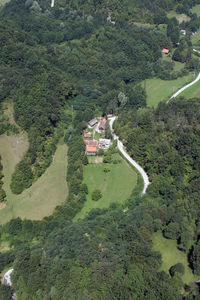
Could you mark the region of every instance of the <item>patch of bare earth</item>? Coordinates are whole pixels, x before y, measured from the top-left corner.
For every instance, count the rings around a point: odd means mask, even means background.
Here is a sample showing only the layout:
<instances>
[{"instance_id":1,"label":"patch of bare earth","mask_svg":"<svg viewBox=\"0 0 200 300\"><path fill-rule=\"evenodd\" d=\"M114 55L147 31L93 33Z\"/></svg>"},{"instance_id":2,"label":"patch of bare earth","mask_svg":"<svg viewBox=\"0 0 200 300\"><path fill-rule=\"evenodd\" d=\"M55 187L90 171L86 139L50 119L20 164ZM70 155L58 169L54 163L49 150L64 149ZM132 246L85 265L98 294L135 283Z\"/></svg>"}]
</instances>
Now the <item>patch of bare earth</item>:
<instances>
[{"instance_id":1,"label":"patch of bare earth","mask_svg":"<svg viewBox=\"0 0 200 300\"><path fill-rule=\"evenodd\" d=\"M0 203L0 210L6 207L6 204L4 203Z\"/></svg>"},{"instance_id":2,"label":"patch of bare earth","mask_svg":"<svg viewBox=\"0 0 200 300\"><path fill-rule=\"evenodd\" d=\"M93 163L98 164L103 162L103 157L92 157L91 159L91 163Z\"/></svg>"}]
</instances>

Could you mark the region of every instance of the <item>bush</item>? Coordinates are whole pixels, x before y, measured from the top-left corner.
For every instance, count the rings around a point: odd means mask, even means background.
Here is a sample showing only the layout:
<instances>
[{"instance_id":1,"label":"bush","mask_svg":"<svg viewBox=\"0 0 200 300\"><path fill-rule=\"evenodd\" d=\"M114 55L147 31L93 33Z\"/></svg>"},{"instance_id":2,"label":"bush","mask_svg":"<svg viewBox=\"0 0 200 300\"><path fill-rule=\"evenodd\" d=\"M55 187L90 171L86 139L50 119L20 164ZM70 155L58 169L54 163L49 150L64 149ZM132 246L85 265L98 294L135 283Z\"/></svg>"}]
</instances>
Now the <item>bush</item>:
<instances>
[{"instance_id":1,"label":"bush","mask_svg":"<svg viewBox=\"0 0 200 300\"><path fill-rule=\"evenodd\" d=\"M92 200L94 201L98 201L101 197L102 199L102 195L100 190L99 189L95 189L92 193Z\"/></svg>"},{"instance_id":2,"label":"bush","mask_svg":"<svg viewBox=\"0 0 200 300\"><path fill-rule=\"evenodd\" d=\"M99 149L98 151L98 155L101 156L105 155L104 154L104 150L103 149Z\"/></svg>"},{"instance_id":3,"label":"bush","mask_svg":"<svg viewBox=\"0 0 200 300\"><path fill-rule=\"evenodd\" d=\"M106 173L110 172L110 168L106 166L106 168L105 166L103 171Z\"/></svg>"},{"instance_id":4,"label":"bush","mask_svg":"<svg viewBox=\"0 0 200 300\"><path fill-rule=\"evenodd\" d=\"M179 274L179 275L183 275L184 273L184 267L182 263L178 263L174 265L169 269L169 272L172 277Z\"/></svg>"}]
</instances>

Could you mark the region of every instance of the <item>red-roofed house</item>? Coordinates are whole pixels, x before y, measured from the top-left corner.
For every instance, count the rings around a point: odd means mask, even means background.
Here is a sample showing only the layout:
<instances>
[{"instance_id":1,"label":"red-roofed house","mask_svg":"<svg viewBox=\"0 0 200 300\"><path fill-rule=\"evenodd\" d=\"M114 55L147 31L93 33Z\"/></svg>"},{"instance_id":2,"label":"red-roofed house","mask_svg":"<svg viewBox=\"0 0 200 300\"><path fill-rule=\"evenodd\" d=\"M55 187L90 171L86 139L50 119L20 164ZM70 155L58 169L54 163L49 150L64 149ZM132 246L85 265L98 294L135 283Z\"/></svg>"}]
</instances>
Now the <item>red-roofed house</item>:
<instances>
[{"instance_id":1,"label":"red-roofed house","mask_svg":"<svg viewBox=\"0 0 200 300\"><path fill-rule=\"evenodd\" d=\"M84 140L84 141L87 146L98 147L98 141L96 140Z\"/></svg>"},{"instance_id":2,"label":"red-roofed house","mask_svg":"<svg viewBox=\"0 0 200 300\"><path fill-rule=\"evenodd\" d=\"M99 127L99 131L102 132L104 132L106 128L106 124L107 120L104 118L103 118L100 123Z\"/></svg>"},{"instance_id":3,"label":"red-roofed house","mask_svg":"<svg viewBox=\"0 0 200 300\"><path fill-rule=\"evenodd\" d=\"M86 154L89 155L96 155L97 151L97 147L96 146L92 146L86 145Z\"/></svg>"},{"instance_id":4,"label":"red-roofed house","mask_svg":"<svg viewBox=\"0 0 200 300\"><path fill-rule=\"evenodd\" d=\"M162 52L164 55L168 55L170 51L169 49L165 48L163 48Z\"/></svg>"}]
</instances>

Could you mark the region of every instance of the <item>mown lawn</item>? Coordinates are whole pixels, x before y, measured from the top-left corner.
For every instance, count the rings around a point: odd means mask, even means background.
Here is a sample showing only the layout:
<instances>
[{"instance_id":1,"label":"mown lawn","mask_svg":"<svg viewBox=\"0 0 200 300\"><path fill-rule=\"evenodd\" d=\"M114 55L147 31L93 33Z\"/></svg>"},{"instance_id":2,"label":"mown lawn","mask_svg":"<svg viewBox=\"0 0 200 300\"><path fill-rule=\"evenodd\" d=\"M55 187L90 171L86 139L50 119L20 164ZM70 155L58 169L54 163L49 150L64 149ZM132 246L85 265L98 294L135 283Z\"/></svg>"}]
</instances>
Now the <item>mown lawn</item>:
<instances>
[{"instance_id":1,"label":"mown lawn","mask_svg":"<svg viewBox=\"0 0 200 300\"><path fill-rule=\"evenodd\" d=\"M187 15L183 14L179 14L172 10L173 11L169 11L167 14L167 17L170 18L176 17L179 22L180 23L184 21L185 21L185 22L190 20L190 19Z\"/></svg>"},{"instance_id":2,"label":"mown lawn","mask_svg":"<svg viewBox=\"0 0 200 300\"><path fill-rule=\"evenodd\" d=\"M25 134L21 134L16 136L8 136L4 135L0 136L0 153L2 157L4 180L4 188L7 194L7 205L5 209L0 210L0 225L8 221L12 218L20 217L30 219L40 219L51 214L56 206L63 202L67 198L68 190L66 179L67 163L67 154L66 156L67 149L66 145L59 145L54 156L53 162L43 175L28 189L19 195L14 195L10 189L10 180L16 164L21 158L28 147L28 143Z\"/></svg>"},{"instance_id":3,"label":"mown lawn","mask_svg":"<svg viewBox=\"0 0 200 300\"><path fill-rule=\"evenodd\" d=\"M195 75L193 74L189 74L189 75L181 77L175 80L162 80L158 78L148 79L146 81L147 104L147 106L152 107L157 107L158 103L164 100L168 100L175 92L186 84L190 82L195 79Z\"/></svg>"},{"instance_id":4,"label":"mown lawn","mask_svg":"<svg viewBox=\"0 0 200 300\"><path fill-rule=\"evenodd\" d=\"M177 263L181 263L184 265L185 271L184 275L182 277L183 282L186 283L194 282L197 278L192 272L188 265L187 256L184 252L178 250L176 246L176 242L175 240L165 239L162 234L161 232L156 232L158 233L153 234L153 250L158 251L161 253L163 262L161 267L160 270L163 270L167 272L171 266Z\"/></svg>"},{"instance_id":5,"label":"mown lawn","mask_svg":"<svg viewBox=\"0 0 200 300\"><path fill-rule=\"evenodd\" d=\"M83 173L84 175L84 182L88 185L89 193L87 199L81 212L77 214L74 220L76 221L77 219L82 218L93 208L107 208L113 202L122 202L126 200L131 194L131 193L137 184L137 175L133 168L117 153L117 157L121 162L117 164L102 164L104 163L92 164L92 163L84 167ZM102 193L102 198L96 202L91 199L91 193L96 189L100 189ZM105 174L104 169L105 165L110 167L110 172Z\"/></svg>"}]
</instances>

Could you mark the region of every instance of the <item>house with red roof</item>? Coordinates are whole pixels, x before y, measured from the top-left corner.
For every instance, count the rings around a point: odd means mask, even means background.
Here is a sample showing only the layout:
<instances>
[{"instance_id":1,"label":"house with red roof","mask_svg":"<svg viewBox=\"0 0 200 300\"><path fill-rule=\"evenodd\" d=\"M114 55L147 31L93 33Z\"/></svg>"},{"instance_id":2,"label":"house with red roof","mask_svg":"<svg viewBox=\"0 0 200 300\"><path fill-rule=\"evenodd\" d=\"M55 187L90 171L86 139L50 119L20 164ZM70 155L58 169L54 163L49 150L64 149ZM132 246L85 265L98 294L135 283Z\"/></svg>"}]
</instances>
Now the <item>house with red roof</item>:
<instances>
[{"instance_id":1,"label":"house with red roof","mask_svg":"<svg viewBox=\"0 0 200 300\"><path fill-rule=\"evenodd\" d=\"M100 122L99 126L99 130L100 132L104 132L106 129L106 123L107 121L104 117Z\"/></svg>"},{"instance_id":2,"label":"house with red roof","mask_svg":"<svg viewBox=\"0 0 200 300\"><path fill-rule=\"evenodd\" d=\"M96 155L97 153L97 147L96 146L92 146L86 145L86 154L89 155Z\"/></svg>"},{"instance_id":3,"label":"house with red roof","mask_svg":"<svg viewBox=\"0 0 200 300\"><path fill-rule=\"evenodd\" d=\"M167 56L168 54L169 56L170 50L166 48L163 48L162 53Z\"/></svg>"}]
</instances>

